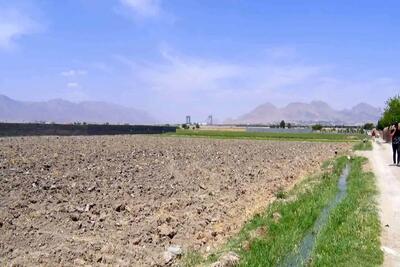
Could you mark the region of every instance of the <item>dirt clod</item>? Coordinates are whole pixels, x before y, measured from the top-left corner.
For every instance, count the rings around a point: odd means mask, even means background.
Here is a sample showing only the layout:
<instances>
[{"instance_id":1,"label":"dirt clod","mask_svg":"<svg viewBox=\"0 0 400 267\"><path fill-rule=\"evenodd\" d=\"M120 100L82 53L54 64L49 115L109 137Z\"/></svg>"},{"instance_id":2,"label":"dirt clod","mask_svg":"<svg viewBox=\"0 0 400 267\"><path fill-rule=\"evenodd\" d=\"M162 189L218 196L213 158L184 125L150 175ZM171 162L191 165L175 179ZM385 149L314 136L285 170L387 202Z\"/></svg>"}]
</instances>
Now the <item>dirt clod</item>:
<instances>
[{"instance_id":1,"label":"dirt clod","mask_svg":"<svg viewBox=\"0 0 400 267\"><path fill-rule=\"evenodd\" d=\"M125 205L123 204L117 204L115 208L115 211L120 212L125 210Z\"/></svg>"},{"instance_id":2,"label":"dirt clod","mask_svg":"<svg viewBox=\"0 0 400 267\"><path fill-rule=\"evenodd\" d=\"M75 222L78 221L79 221L79 215L75 213L70 215L71 220Z\"/></svg>"},{"instance_id":3,"label":"dirt clod","mask_svg":"<svg viewBox=\"0 0 400 267\"><path fill-rule=\"evenodd\" d=\"M161 237L166 236L170 238L172 238L176 235L176 231L170 226L166 224L162 224L164 225L158 226L157 230L158 229L159 234Z\"/></svg>"}]
</instances>

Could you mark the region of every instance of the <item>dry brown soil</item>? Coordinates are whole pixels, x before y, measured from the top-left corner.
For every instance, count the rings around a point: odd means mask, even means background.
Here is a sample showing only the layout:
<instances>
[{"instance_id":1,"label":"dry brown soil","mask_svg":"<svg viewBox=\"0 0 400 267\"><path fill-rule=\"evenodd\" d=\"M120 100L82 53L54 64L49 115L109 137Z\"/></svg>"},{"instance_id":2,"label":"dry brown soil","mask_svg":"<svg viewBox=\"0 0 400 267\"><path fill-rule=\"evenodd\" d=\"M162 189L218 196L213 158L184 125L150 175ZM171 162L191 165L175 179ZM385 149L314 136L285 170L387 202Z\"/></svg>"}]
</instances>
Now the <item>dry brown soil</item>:
<instances>
[{"instance_id":1,"label":"dry brown soil","mask_svg":"<svg viewBox=\"0 0 400 267\"><path fill-rule=\"evenodd\" d=\"M146 136L102 136L98 137L46 137L0 138L0 266L13 264L58 266L83 265L122 265L139 266L164 265L163 253L170 244L181 245L184 251L195 249L200 250L217 245L237 231L252 214L271 200L280 187L289 187L303 174L316 170L324 160L334 156L335 151L342 152L350 147L346 144L199 139Z\"/></svg>"}]
</instances>

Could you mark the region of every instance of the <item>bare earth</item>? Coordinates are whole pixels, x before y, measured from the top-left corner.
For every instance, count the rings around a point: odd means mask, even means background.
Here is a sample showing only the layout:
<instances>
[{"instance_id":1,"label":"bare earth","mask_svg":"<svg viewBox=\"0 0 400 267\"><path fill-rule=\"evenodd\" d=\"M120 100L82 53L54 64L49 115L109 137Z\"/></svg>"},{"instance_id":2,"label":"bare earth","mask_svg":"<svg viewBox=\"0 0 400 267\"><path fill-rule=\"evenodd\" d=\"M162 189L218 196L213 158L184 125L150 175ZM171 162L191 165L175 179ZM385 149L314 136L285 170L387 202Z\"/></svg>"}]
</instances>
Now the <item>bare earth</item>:
<instances>
[{"instance_id":1,"label":"bare earth","mask_svg":"<svg viewBox=\"0 0 400 267\"><path fill-rule=\"evenodd\" d=\"M391 266L395 267L400 266L400 185L400 167L394 166L392 163L392 149L390 144L385 143L381 140L379 140L375 144L374 142L373 151L359 153L364 156L368 157L371 163L374 172L377 178L377 183L380 192L379 203L380 213L382 228L382 238L381 236L382 248L385 256L384 261L384 266Z\"/></svg>"},{"instance_id":2,"label":"bare earth","mask_svg":"<svg viewBox=\"0 0 400 267\"><path fill-rule=\"evenodd\" d=\"M334 151L342 152L350 147L346 144L254 141L244 140L222 140L136 136L103 136L99 137L52 137L0 138L0 265L12 264L31 265L126 265L135 266L164 265L163 253L170 244L181 245L184 251L216 246L236 232L251 215L271 200L280 187L289 187L302 175L317 170L323 161L334 156Z\"/></svg>"}]
</instances>

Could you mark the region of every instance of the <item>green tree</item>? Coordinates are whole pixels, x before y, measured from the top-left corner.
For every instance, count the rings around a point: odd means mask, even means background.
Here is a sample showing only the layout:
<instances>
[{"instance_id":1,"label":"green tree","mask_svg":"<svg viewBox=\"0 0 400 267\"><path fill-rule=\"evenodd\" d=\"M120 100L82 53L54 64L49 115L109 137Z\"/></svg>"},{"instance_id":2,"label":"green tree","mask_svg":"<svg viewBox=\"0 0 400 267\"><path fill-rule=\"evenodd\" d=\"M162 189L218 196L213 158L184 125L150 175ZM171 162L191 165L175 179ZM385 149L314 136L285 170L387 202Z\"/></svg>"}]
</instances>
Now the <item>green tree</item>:
<instances>
[{"instance_id":1,"label":"green tree","mask_svg":"<svg viewBox=\"0 0 400 267\"><path fill-rule=\"evenodd\" d=\"M376 126L372 123L366 123L365 125L364 123L363 129L366 130L371 130Z\"/></svg>"},{"instance_id":2,"label":"green tree","mask_svg":"<svg viewBox=\"0 0 400 267\"><path fill-rule=\"evenodd\" d=\"M287 125L287 129L288 127L289 129L293 127L292 126L291 123L288 123Z\"/></svg>"},{"instance_id":3,"label":"green tree","mask_svg":"<svg viewBox=\"0 0 400 267\"><path fill-rule=\"evenodd\" d=\"M378 122L378 126L382 128L395 124L395 123L400 121L400 95L397 95L387 100L385 109L383 114L381 118Z\"/></svg>"},{"instance_id":4,"label":"green tree","mask_svg":"<svg viewBox=\"0 0 400 267\"><path fill-rule=\"evenodd\" d=\"M315 124L317 125L313 125L312 128L313 131L321 131L323 128L323 126L319 124Z\"/></svg>"},{"instance_id":5,"label":"green tree","mask_svg":"<svg viewBox=\"0 0 400 267\"><path fill-rule=\"evenodd\" d=\"M280 123L280 128L285 128L286 124L284 120L283 119Z\"/></svg>"},{"instance_id":6,"label":"green tree","mask_svg":"<svg viewBox=\"0 0 400 267\"><path fill-rule=\"evenodd\" d=\"M385 127L384 128L383 123L381 119L380 119L377 124L377 129L379 130L383 130Z\"/></svg>"}]
</instances>

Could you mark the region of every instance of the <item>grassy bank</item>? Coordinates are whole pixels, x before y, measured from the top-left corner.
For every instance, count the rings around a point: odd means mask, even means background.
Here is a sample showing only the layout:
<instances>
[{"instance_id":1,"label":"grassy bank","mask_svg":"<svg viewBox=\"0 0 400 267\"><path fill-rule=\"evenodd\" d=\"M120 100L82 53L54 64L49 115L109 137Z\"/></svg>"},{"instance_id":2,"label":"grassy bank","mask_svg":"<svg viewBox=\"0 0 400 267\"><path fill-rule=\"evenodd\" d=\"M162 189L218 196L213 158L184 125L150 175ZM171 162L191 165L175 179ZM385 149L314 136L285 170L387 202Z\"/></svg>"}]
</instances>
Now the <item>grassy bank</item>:
<instances>
[{"instance_id":1,"label":"grassy bank","mask_svg":"<svg viewBox=\"0 0 400 267\"><path fill-rule=\"evenodd\" d=\"M240 266L280 266L292 251L296 251L304 236L308 233L323 210L335 196L337 192L337 182L344 167L348 161L344 156L334 161L324 164L323 173L306 179L296 186L289 192L277 195L279 198L262 213L255 216L247 223L237 236L233 237L223 248L206 258L202 258L199 254L191 253L184 260L185 266L195 266L199 264L203 265L214 261L226 251L234 251L239 254L241 259ZM350 162L352 170L348 178L348 192L346 197L331 213L327 224L318 235L312 255L310 266L374 266L382 263L383 258L379 243L380 225L374 199L376 193L373 174L362 172L362 165L365 159L357 158Z\"/></svg>"},{"instance_id":2,"label":"grassy bank","mask_svg":"<svg viewBox=\"0 0 400 267\"><path fill-rule=\"evenodd\" d=\"M383 260L383 254L380 249L380 243L379 238L381 228L376 207L375 196L377 192L374 175L371 173L366 173L362 171L362 165L367 160L359 157L352 162L352 169L348 181L348 195L332 214L326 228L321 233L315 249L311 266L378 266L382 264Z\"/></svg>"},{"instance_id":3,"label":"grassy bank","mask_svg":"<svg viewBox=\"0 0 400 267\"><path fill-rule=\"evenodd\" d=\"M224 131L212 130L208 131L204 130L186 130L178 129L176 133L169 133L165 135L170 136L193 137L213 138L222 139L245 139L268 140L297 141L317 141L321 142L325 141L332 142L354 142L362 140L365 135L351 134L345 134L311 133L273 133L251 132Z\"/></svg>"},{"instance_id":4,"label":"grassy bank","mask_svg":"<svg viewBox=\"0 0 400 267\"><path fill-rule=\"evenodd\" d=\"M369 140L367 140L359 142L353 146L353 150L359 150L364 151L371 150L373 149L372 144L373 143Z\"/></svg>"}]
</instances>

